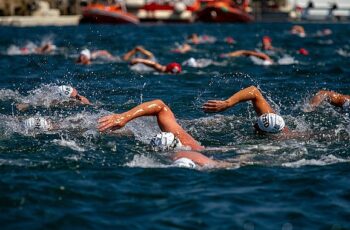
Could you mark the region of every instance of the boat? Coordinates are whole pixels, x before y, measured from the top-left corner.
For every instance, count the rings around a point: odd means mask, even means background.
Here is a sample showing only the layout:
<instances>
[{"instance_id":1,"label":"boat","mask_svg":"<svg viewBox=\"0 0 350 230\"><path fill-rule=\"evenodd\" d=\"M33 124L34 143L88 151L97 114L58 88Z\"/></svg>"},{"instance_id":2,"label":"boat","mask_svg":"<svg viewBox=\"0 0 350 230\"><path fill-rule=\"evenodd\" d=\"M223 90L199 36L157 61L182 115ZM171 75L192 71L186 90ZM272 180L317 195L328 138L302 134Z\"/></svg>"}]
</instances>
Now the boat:
<instances>
[{"instance_id":1,"label":"boat","mask_svg":"<svg viewBox=\"0 0 350 230\"><path fill-rule=\"evenodd\" d=\"M125 7L121 4L107 5L99 3L92 3L85 6L82 10L82 17L80 21L82 23L95 23L118 24L127 24L125 23L134 24L139 24L139 18L132 14L127 12Z\"/></svg>"},{"instance_id":2,"label":"boat","mask_svg":"<svg viewBox=\"0 0 350 230\"><path fill-rule=\"evenodd\" d=\"M252 22L255 18L247 12L247 1L243 1L242 5L235 4L233 1L225 0L214 1L214 0L210 1L201 1L205 4L201 8L197 13L197 21L207 22L224 23L228 23L239 22L243 23Z\"/></svg>"},{"instance_id":3,"label":"boat","mask_svg":"<svg viewBox=\"0 0 350 230\"><path fill-rule=\"evenodd\" d=\"M126 6L143 22L154 22L158 21L167 22L183 22L185 23L194 21L195 17L195 12L200 9L200 0L180 0L176 1L166 0L125 0Z\"/></svg>"}]
</instances>

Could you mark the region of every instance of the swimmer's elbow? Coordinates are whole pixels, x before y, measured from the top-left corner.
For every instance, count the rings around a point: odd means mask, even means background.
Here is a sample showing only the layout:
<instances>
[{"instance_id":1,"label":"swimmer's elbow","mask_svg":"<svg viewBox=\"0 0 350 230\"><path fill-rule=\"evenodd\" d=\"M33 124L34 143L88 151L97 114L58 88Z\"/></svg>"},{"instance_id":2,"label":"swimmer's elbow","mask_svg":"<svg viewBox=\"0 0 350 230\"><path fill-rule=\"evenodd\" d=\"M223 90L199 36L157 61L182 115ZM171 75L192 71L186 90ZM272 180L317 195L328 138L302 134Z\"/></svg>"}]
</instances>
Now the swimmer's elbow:
<instances>
[{"instance_id":1,"label":"swimmer's elbow","mask_svg":"<svg viewBox=\"0 0 350 230\"><path fill-rule=\"evenodd\" d=\"M162 107L162 108L166 106L166 105L161 99L157 99L152 101L149 103L153 103L156 104L161 107Z\"/></svg>"}]
</instances>

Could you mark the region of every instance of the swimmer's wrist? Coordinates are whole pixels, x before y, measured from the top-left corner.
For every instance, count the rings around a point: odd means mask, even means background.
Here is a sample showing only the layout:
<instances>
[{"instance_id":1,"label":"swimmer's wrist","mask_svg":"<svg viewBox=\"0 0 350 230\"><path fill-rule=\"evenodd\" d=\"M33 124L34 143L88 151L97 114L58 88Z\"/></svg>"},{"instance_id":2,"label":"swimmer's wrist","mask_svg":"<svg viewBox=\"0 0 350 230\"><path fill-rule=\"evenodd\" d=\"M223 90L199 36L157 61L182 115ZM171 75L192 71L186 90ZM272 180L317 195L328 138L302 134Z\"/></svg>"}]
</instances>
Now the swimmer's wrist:
<instances>
[{"instance_id":1,"label":"swimmer's wrist","mask_svg":"<svg viewBox=\"0 0 350 230\"><path fill-rule=\"evenodd\" d=\"M228 99L224 101L225 103L225 108L228 108L232 106L231 103L229 99Z\"/></svg>"}]
</instances>

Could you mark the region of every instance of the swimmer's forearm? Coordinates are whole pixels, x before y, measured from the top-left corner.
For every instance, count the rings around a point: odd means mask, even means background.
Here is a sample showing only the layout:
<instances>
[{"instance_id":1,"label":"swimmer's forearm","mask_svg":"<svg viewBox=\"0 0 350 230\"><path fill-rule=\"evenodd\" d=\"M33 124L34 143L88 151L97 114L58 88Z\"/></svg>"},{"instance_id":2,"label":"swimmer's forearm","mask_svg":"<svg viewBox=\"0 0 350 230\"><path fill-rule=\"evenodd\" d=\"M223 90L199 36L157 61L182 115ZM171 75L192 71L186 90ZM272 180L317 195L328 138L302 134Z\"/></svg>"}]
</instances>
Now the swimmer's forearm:
<instances>
[{"instance_id":1,"label":"swimmer's forearm","mask_svg":"<svg viewBox=\"0 0 350 230\"><path fill-rule=\"evenodd\" d=\"M147 50L142 47L137 47L137 50L141 52L141 53L145 55L149 58L153 58L154 57L153 53Z\"/></svg>"},{"instance_id":2,"label":"swimmer's forearm","mask_svg":"<svg viewBox=\"0 0 350 230\"><path fill-rule=\"evenodd\" d=\"M244 89L236 93L225 101L227 103L228 107L231 107L241 102L243 102L251 100L255 100L258 92L260 95L260 91L254 86L251 86L249 87Z\"/></svg>"},{"instance_id":3,"label":"swimmer's forearm","mask_svg":"<svg viewBox=\"0 0 350 230\"><path fill-rule=\"evenodd\" d=\"M128 122L136 118L144 116L156 116L164 107L164 103L159 100L154 100L152 101L143 103L126 112L122 114L122 117Z\"/></svg>"},{"instance_id":4,"label":"swimmer's forearm","mask_svg":"<svg viewBox=\"0 0 350 230\"><path fill-rule=\"evenodd\" d=\"M155 62L150 60L140 59L142 60L139 60L136 62L141 63L154 69L158 71L162 72L165 67L164 67L158 63Z\"/></svg>"}]
</instances>

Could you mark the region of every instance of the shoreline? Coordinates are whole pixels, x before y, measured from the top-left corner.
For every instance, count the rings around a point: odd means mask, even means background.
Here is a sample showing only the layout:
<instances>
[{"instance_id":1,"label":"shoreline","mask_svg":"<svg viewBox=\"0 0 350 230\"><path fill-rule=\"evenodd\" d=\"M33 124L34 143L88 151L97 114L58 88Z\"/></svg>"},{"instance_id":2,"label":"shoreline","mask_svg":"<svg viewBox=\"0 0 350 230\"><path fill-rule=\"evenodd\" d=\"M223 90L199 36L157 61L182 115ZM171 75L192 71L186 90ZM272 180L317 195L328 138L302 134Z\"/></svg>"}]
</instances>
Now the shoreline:
<instances>
[{"instance_id":1,"label":"shoreline","mask_svg":"<svg viewBox=\"0 0 350 230\"><path fill-rule=\"evenodd\" d=\"M0 26L9 26L22 27L43 26L74 26L79 25L80 15L75 15L71 16L10 16L0 17Z\"/></svg>"},{"instance_id":2,"label":"shoreline","mask_svg":"<svg viewBox=\"0 0 350 230\"><path fill-rule=\"evenodd\" d=\"M4 16L0 17L0 26L21 27L26 27L47 26L78 26L82 15L71 15L67 16L65 15L63 16ZM268 20L264 20L252 22L246 24L263 23L284 23L305 24L349 24L350 22L349 20L334 21L330 20L297 20L289 19L285 21ZM160 24L164 25L165 24L175 24L172 22L143 22L138 25ZM207 23L210 24L245 24L243 23ZM179 23L182 24L191 24L204 23L202 22L194 22L190 23ZM111 25L127 25L125 24L108 24Z\"/></svg>"}]
</instances>

